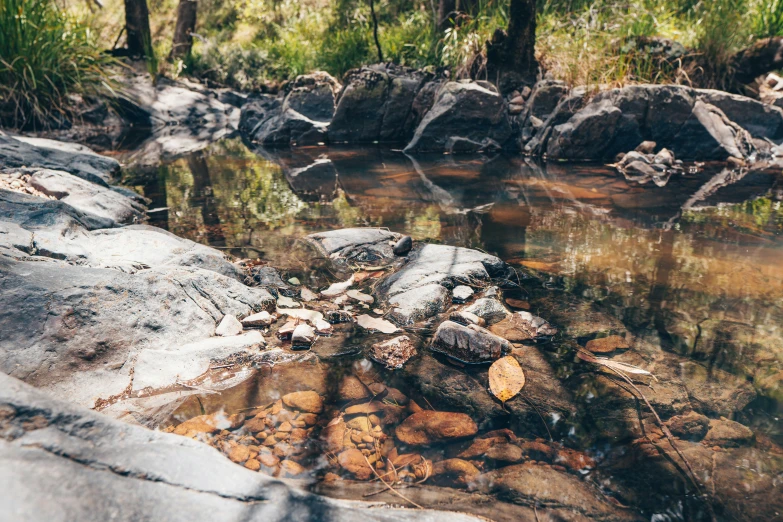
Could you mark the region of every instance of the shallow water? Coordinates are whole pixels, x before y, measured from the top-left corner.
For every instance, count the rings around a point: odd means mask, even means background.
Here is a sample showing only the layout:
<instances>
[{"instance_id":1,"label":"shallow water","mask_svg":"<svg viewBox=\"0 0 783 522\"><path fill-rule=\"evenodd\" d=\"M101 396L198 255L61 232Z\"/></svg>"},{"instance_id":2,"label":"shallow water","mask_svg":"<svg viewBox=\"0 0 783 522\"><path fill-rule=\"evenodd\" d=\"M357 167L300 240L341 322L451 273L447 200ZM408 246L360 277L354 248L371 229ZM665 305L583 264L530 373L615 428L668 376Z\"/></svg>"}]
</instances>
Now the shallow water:
<instances>
[{"instance_id":1,"label":"shallow water","mask_svg":"<svg viewBox=\"0 0 783 522\"><path fill-rule=\"evenodd\" d=\"M316 231L355 226L387 227L420 240L481 249L536 277L505 296L528 301L532 311L548 319L574 343L582 344L597 334L625 330L651 346L699 364L695 372L683 368L683 381L719 375L747 384L758 396L732 417L753 429L769 448L782 443L783 317L783 177L774 173L750 173L743 177L706 166L669 180L664 186L627 179L610 168L592 165L535 165L522 158L430 156L412 158L393 150L316 148L287 152L255 154L238 141L224 141L192 155L153 168L128 170L125 181L152 199L150 223L184 237L220 248L242 258L260 258L311 285L323 281L323 273L312 274L295 252L299 238ZM321 360L304 363L314 368L281 374L262 368L252 379L219 395L209 395L188 401L175 413L175 421L222 409L227 413L272 402L280 395L296 389L332 388L343 374L371 371L374 379L407 391L409 383L392 372L373 370L360 353L371 339L351 332L315 353ZM569 423L549 426L553 437L596 458L600 471L602 458L623 453L631 442L601 431L601 420L577 414ZM689 519L694 513L654 481L643 484L659 504L638 500L633 509L648 519ZM550 365L579 401L592 401L598 391L579 383L580 363L556 345L544 348ZM314 446L305 464L323 472L330 464ZM602 476L628 487L634 483L607 464ZM488 422L481 430L515 427L512 420ZM326 488L328 493L358 498L363 493L347 488L341 493ZM447 455L451 449L434 445L422 453ZM581 313L582 305L601 312L598 320ZM464 372L475 376L483 371L467 367ZM615 495L623 502L634 496ZM416 333L425 341L427 331Z\"/></svg>"}]
</instances>

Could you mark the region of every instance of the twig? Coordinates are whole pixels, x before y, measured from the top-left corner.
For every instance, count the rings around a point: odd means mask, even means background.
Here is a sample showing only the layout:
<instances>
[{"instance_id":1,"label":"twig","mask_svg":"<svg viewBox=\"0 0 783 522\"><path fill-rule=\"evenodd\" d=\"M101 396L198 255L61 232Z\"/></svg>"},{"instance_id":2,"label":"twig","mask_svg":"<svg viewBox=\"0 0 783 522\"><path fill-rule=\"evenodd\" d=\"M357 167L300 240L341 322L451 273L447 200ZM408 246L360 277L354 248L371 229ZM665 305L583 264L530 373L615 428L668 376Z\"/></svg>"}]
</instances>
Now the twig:
<instances>
[{"instance_id":1,"label":"twig","mask_svg":"<svg viewBox=\"0 0 783 522\"><path fill-rule=\"evenodd\" d=\"M689 473L688 477L693 484L699 496L705 499L705 504L713 521L717 520L710 500L702 493L701 488L698 482L695 474L688 460L678 447L675 442L671 433L649 401L641 391L626 374L611 367L607 367L633 388L639 395L653 414L657 424L666 437L671 446L681 459L685 465Z\"/></svg>"},{"instance_id":2,"label":"twig","mask_svg":"<svg viewBox=\"0 0 783 522\"><path fill-rule=\"evenodd\" d=\"M414 502L403 495L393 488L392 486L382 479L365 455L362 455L367 464L376 476L390 491L404 500L415 506L420 509L424 509L422 506Z\"/></svg>"},{"instance_id":3,"label":"twig","mask_svg":"<svg viewBox=\"0 0 783 522\"><path fill-rule=\"evenodd\" d=\"M531 400L527 398L525 394L522 394L521 397L532 406L542 421L549 436L551 442L555 441L554 440L551 433L549 429L546 421L540 412L535 404Z\"/></svg>"}]
</instances>

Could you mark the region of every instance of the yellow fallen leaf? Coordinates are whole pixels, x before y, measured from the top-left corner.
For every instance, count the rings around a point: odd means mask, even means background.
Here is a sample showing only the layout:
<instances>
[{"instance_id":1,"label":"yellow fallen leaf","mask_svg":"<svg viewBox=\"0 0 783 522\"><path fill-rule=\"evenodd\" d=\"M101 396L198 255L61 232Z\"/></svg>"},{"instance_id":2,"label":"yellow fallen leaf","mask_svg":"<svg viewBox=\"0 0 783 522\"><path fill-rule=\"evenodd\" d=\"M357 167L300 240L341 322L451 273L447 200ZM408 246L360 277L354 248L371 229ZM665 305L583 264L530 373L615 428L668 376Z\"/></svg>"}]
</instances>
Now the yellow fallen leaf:
<instances>
[{"instance_id":1,"label":"yellow fallen leaf","mask_svg":"<svg viewBox=\"0 0 783 522\"><path fill-rule=\"evenodd\" d=\"M497 399L504 403L518 394L525 384L525 376L523 371L516 359L511 356L505 356L492 364L489 370L489 382L490 390Z\"/></svg>"}]
</instances>

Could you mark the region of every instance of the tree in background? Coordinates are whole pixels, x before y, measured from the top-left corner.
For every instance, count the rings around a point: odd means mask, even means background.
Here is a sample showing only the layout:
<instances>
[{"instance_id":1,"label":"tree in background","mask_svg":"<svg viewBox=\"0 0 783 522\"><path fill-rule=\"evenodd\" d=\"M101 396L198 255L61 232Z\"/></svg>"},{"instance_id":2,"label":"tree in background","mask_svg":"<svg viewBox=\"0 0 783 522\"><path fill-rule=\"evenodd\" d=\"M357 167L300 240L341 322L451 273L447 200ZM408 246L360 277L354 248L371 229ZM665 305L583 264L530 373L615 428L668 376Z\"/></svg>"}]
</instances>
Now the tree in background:
<instances>
[{"instance_id":1,"label":"tree in background","mask_svg":"<svg viewBox=\"0 0 783 522\"><path fill-rule=\"evenodd\" d=\"M502 92L512 90L522 83L530 83L535 81L539 67L535 54L536 28L536 0L510 0L507 30L497 29L487 44L487 75L489 80L495 83Z\"/></svg>"},{"instance_id":2,"label":"tree in background","mask_svg":"<svg viewBox=\"0 0 783 522\"><path fill-rule=\"evenodd\" d=\"M196 25L198 0L180 0L178 5L177 18L173 40L173 44L169 58L170 60L185 58L190 55L193 43L193 34Z\"/></svg>"},{"instance_id":3,"label":"tree in background","mask_svg":"<svg viewBox=\"0 0 783 522\"><path fill-rule=\"evenodd\" d=\"M149 12L146 0L125 0L125 21L126 37L128 53L132 56L137 57L148 57L152 52L152 47L150 26L149 19Z\"/></svg>"}]
</instances>

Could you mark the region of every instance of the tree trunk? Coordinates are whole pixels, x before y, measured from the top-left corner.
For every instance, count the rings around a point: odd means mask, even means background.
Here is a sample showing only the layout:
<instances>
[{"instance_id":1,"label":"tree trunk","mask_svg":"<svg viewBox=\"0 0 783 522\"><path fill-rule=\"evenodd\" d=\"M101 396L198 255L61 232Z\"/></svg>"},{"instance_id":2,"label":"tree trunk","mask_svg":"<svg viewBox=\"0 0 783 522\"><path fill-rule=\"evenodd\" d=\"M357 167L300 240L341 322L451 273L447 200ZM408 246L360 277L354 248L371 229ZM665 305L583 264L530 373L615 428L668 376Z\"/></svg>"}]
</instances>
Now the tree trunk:
<instances>
[{"instance_id":1,"label":"tree trunk","mask_svg":"<svg viewBox=\"0 0 783 522\"><path fill-rule=\"evenodd\" d=\"M126 35L128 52L131 56L144 57L151 51L151 37L149 21L149 13L146 0L125 0Z\"/></svg>"},{"instance_id":2,"label":"tree trunk","mask_svg":"<svg viewBox=\"0 0 783 522\"><path fill-rule=\"evenodd\" d=\"M193 40L192 32L193 33L196 25L198 0L180 0L178 7L177 20L174 34L172 48L168 59L172 60L189 56L192 48Z\"/></svg>"},{"instance_id":3,"label":"tree trunk","mask_svg":"<svg viewBox=\"0 0 783 522\"><path fill-rule=\"evenodd\" d=\"M437 12L437 27L439 31L443 31L450 26L450 18L454 13L456 9L456 0L439 0Z\"/></svg>"},{"instance_id":4,"label":"tree trunk","mask_svg":"<svg viewBox=\"0 0 783 522\"><path fill-rule=\"evenodd\" d=\"M496 30L491 41L487 42L487 75L489 80L495 82L500 90L504 93L517 87L523 83L532 83L536 78L538 71L538 64L535 58L536 0L510 0L508 31Z\"/></svg>"}]
</instances>

